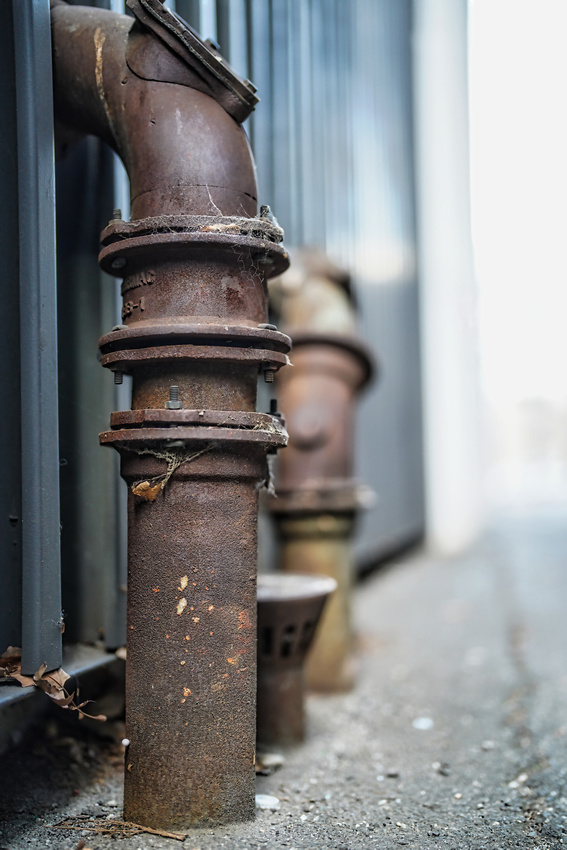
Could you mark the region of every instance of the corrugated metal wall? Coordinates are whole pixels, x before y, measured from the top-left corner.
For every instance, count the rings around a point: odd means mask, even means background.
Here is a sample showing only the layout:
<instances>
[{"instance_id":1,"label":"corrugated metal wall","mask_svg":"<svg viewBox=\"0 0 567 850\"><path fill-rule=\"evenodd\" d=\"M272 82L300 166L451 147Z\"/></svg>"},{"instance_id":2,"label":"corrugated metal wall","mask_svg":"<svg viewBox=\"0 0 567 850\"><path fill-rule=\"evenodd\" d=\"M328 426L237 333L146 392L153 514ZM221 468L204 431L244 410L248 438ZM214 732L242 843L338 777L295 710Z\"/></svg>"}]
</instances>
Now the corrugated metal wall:
<instances>
[{"instance_id":1,"label":"corrugated metal wall","mask_svg":"<svg viewBox=\"0 0 567 850\"><path fill-rule=\"evenodd\" d=\"M318 245L352 271L360 309L361 330L380 362L381 378L362 402L359 421L358 476L376 492L376 502L362 518L357 539L358 559L367 564L421 536L424 527L419 310L416 252L412 102L412 0L246 0L197 3L177 0L176 10L207 37L215 38L237 71L255 81L261 100L248 125L258 169L261 203L268 203L285 230L287 246Z\"/></svg>"},{"instance_id":2,"label":"corrugated metal wall","mask_svg":"<svg viewBox=\"0 0 567 850\"><path fill-rule=\"evenodd\" d=\"M359 477L377 492L377 502L362 522L358 542L360 558L367 561L421 533L423 520L417 282L416 278L411 107L411 0L179 0L167 3L206 37L216 38L236 71L256 82L262 101L247 124L257 163L261 203L268 203L285 229L287 246L318 245L353 272L360 308L362 331L381 363L381 378L360 407ZM124 640L124 495L115 454L98 447L98 432L106 427L110 410L129 407L126 385L119 399L108 375L96 359L96 339L117 321L116 284L97 271L96 258L98 234L116 205L126 213L127 183L117 160L92 139L82 143L58 169L59 387L63 601L67 622L66 641L103 641L111 648ZM2 547L11 566L2 602L0 639L17 644L20 633L22 462L31 447L20 453L20 417L30 398L23 389L20 405L19 303L16 296L19 267L19 252L13 249L4 256L11 282L2 316L3 394L11 410L2 423L2 445L9 446L8 481L2 492ZM17 143L14 36L23 31L6 26L1 36L2 99L5 117L0 164L5 195L16 208L19 188L13 165ZM49 604L55 613L47 619L57 624L58 553L54 550L41 564L49 593L41 600L42 583L24 586L24 604ZM15 246L19 240L11 205L5 203L0 212L5 244ZM45 43L48 0L14 0L9 9L39 10L45 19L37 25ZM40 418L40 437L46 446L57 440L56 416ZM31 155L38 187L50 186L52 172ZM55 479L46 531L58 527ZM43 244L25 243L37 259L42 250L49 266L55 254ZM51 115L48 96L36 112L50 123ZM32 87L22 71L18 81L20 92ZM122 12L123 0L98 3ZM57 466L57 451L52 451L45 462ZM43 194L43 227L50 227ZM47 396L54 401L55 378Z\"/></svg>"}]
</instances>

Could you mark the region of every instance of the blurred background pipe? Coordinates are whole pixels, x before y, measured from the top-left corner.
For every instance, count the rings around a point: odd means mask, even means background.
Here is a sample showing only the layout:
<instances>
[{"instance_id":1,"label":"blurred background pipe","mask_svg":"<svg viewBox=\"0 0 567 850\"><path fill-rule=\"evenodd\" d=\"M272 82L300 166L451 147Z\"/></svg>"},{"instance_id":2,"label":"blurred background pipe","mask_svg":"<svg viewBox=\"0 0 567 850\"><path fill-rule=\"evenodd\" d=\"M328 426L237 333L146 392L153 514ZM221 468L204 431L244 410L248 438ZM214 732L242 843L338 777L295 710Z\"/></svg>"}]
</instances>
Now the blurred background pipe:
<instances>
[{"instance_id":1,"label":"blurred background pipe","mask_svg":"<svg viewBox=\"0 0 567 850\"><path fill-rule=\"evenodd\" d=\"M311 249L295 253L292 269L271 284L274 307L287 331L293 339L292 368L278 376L278 393L290 440L285 455L278 459L276 478L276 498L271 499L270 506L278 538L278 566L281 570L328 575L337 581L338 588L327 606L306 665L306 677L309 688L322 691L347 690L354 682L350 601L353 566L351 543L356 515L370 495L353 477L355 441L354 421L357 396L370 380L374 369L371 353L357 340L355 305L348 274L333 263L320 251Z\"/></svg>"}]
</instances>

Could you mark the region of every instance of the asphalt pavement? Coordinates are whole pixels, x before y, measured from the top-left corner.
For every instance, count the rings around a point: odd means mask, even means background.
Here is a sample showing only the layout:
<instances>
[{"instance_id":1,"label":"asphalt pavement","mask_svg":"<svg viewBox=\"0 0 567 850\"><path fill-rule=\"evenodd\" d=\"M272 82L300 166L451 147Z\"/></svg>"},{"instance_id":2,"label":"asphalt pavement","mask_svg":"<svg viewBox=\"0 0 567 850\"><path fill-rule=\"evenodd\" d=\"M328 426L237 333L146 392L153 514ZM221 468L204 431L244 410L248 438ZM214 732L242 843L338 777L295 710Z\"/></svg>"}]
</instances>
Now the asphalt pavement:
<instances>
[{"instance_id":1,"label":"asphalt pavement","mask_svg":"<svg viewBox=\"0 0 567 850\"><path fill-rule=\"evenodd\" d=\"M567 511L558 509L502 518L470 552L448 560L419 552L384 569L358 585L354 602L359 664L357 687L350 694L308 697L308 737L305 745L285 754L285 763L272 775L258 778L258 793L278 798L277 809L258 811L255 822L208 830L192 830L183 843L151 834L120 838L89 831L51 828L68 816L115 820L121 809L120 755L116 742L95 742L81 734L72 756L72 742L53 756L58 740L24 745L5 757L0 785L0 848L52 847L64 850L135 850L139 848L335 848L340 849L409 847L418 850L509 850L550 850L567 846Z\"/></svg>"}]
</instances>

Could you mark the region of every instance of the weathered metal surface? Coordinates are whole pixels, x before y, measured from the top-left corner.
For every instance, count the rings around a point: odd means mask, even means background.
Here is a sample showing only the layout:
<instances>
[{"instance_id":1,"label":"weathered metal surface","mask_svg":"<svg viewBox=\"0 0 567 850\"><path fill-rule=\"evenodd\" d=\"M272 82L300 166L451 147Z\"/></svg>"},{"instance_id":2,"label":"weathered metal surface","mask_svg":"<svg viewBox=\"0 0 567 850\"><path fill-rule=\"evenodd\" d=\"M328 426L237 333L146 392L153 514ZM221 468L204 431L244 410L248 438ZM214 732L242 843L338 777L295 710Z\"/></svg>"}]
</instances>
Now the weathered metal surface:
<instances>
[{"instance_id":1,"label":"weathered metal surface","mask_svg":"<svg viewBox=\"0 0 567 850\"><path fill-rule=\"evenodd\" d=\"M336 692L350 689L354 683L355 667L353 647L351 605L352 575L351 540L354 522L354 513L326 513L304 514L298 513L287 515L278 515L276 524L279 538L278 564L280 569L286 572L296 572L331 577L337 582L337 589L327 604L305 666L305 680L308 688L321 692Z\"/></svg>"},{"instance_id":2,"label":"weathered metal surface","mask_svg":"<svg viewBox=\"0 0 567 850\"><path fill-rule=\"evenodd\" d=\"M165 474L166 461L126 451L122 456L122 474L129 486L129 553L126 734L130 742L126 755L124 816L129 820L159 828L186 828L193 825L212 825L254 817L255 701L256 677L256 568L257 485L265 475L265 446L241 445L229 449L215 447L179 467L155 501L149 502L131 493L136 482ZM203 444L187 443L187 455L198 453Z\"/></svg>"},{"instance_id":3,"label":"weathered metal surface","mask_svg":"<svg viewBox=\"0 0 567 850\"><path fill-rule=\"evenodd\" d=\"M345 510L358 508L357 484L352 477L354 461L354 426L356 395L369 377L368 357L362 347L350 340L323 336L296 334L293 338L293 369L287 370L277 382L280 406L286 417L290 438L288 452L279 459L277 475L278 499L272 502L271 509L276 513L294 510Z\"/></svg>"},{"instance_id":4,"label":"weathered metal surface","mask_svg":"<svg viewBox=\"0 0 567 850\"><path fill-rule=\"evenodd\" d=\"M367 349L356 337L356 317L351 297L349 276L319 252L302 252L297 268L271 285L283 323L293 339L293 368L278 377L279 402L290 434L288 450L278 460L276 479L277 499L272 499L270 505L279 538L278 563L281 570L328 575L337 580L338 588L325 612L306 671L308 687L322 691L346 690L354 683L350 602L352 574L351 540L355 516L368 492L354 479L355 404L358 394L371 378L374 370L373 359Z\"/></svg>"},{"instance_id":5,"label":"weathered metal surface","mask_svg":"<svg viewBox=\"0 0 567 850\"><path fill-rule=\"evenodd\" d=\"M258 576L258 634L257 739L259 748L267 746L285 746L299 743L305 738L304 686L303 666L314 636L320 616L327 599L336 589L336 584L331 578L300 575L267 574Z\"/></svg>"},{"instance_id":6,"label":"weathered metal surface","mask_svg":"<svg viewBox=\"0 0 567 850\"><path fill-rule=\"evenodd\" d=\"M255 166L245 134L214 97L233 113L254 102L251 84L237 82L226 65L214 59L217 76L208 95L187 70L211 61L205 44L187 53L189 31L154 0L131 0L140 22L101 10L56 4L53 10L56 116L73 133L95 132L120 154L130 177L133 221L123 222L117 213L102 234L101 268L122 280L122 323L99 341L103 367L132 374L132 410L114 414L111 430L101 434L101 442L120 450L123 476L129 485L127 727L124 817L150 827L182 828L248 819L254 816L256 597L256 539L258 490L269 477L265 453L285 444L288 435L277 417L256 413L256 381L263 370L268 381L286 361L291 340L267 324L267 278L288 266L282 231L266 217L256 218ZM131 71L129 60L145 78Z\"/></svg>"},{"instance_id":7,"label":"weathered metal surface","mask_svg":"<svg viewBox=\"0 0 567 850\"><path fill-rule=\"evenodd\" d=\"M240 126L213 97L186 85L142 79L130 70L125 59L130 32L135 22L133 18L91 7L57 5L52 9L55 95L55 115L62 128L69 130L60 150L79 134L94 133L117 151L126 166L131 183L132 219L139 219L151 216L182 213L255 216L257 208L256 176L247 138ZM170 49L163 43L162 49L166 54Z\"/></svg>"},{"instance_id":8,"label":"weathered metal surface","mask_svg":"<svg viewBox=\"0 0 567 850\"><path fill-rule=\"evenodd\" d=\"M159 0L127 0L127 6L151 33L155 33L161 41L165 42L173 54L181 58L186 68L193 71L189 81L185 83L205 92L215 98L237 121L242 122L249 116L259 99L255 94L256 88L250 81L241 79L228 64L218 51L218 46L208 40L205 44L184 21L174 14ZM161 65L152 51L151 59L144 60L139 55L136 72L149 79L164 79L168 82L177 81L167 74L156 76L161 70ZM127 59L132 67L132 55L130 51ZM150 39L155 43L156 39Z\"/></svg>"}]
</instances>

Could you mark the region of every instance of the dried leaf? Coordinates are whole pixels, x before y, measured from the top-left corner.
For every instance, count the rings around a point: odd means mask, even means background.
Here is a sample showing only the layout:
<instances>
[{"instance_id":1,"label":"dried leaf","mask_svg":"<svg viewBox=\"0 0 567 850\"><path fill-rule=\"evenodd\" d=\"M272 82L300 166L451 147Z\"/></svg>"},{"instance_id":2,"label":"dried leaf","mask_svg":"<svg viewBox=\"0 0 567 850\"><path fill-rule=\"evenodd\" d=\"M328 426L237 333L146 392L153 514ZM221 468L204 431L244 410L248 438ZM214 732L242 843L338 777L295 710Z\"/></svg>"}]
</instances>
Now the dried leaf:
<instances>
[{"instance_id":1,"label":"dried leaf","mask_svg":"<svg viewBox=\"0 0 567 850\"><path fill-rule=\"evenodd\" d=\"M21 674L14 671L9 674L10 678L14 679L20 683L23 687L27 687L36 685L32 677L29 677Z\"/></svg>"},{"instance_id":2,"label":"dried leaf","mask_svg":"<svg viewBox=\"0 0 567 850\"><path fill-rule=\"evenodd\" d=\"M43 663L33 676L33 679L36 684L41 680L45 673L47 669L47 664Z\"/></svg>"},{"instance_id":3,"label":"dried leaf","mask_svg":"<svg viewBox=\"0 0 567 850\"><path fill-rule=\"evenodd\" d=\"M0 658L0 678L4 677L18 682L24 687L34 686L43 691L59 708L77 711L80 718L87 717L92 719L104 721L108 718L104 715L89 715L81 709L91 701L85 701L79 705L74 704L75 691L69 695L64 686L71 676L61 668L48 672L45 663L41 665L32 678L21 673L21 648L9 647Z\"/></svg>"},{"instance_id":4,"label":"dried leaf","mask_svg":"<svg viewBox=\"0 0 567 850\"><path fill-rule=\"evenodd\" d=\"M69 680L70 676L61 668L46 674L43 675L43 679L48 685L50 689L49 693L55 693L61 691L64 687L65 683Z\"/></svg>"},{"instance_id":5,"label":"dried leaf","mask_svg":"<svg viewBox=\"0 0 567 850\"><path fill-rule=\"evenodd\" d=\"M141 498L148 501L155 501L159 493L162 489L162 480L152 486L149 481L143 481L138 484L132 486L132 493Z\"/></svg>"},{"instance_id":6,"label":"dried leaf","mask_svg":"<svg viewBox=\"0 0 567 850\"><path fill-rule=\"evenodd\" d=\"M72 702L75 695L75 691L65 696L65 692L63 691L55 694L47 693L48 696L61 707L65 707L69 706Z\"/></svg>"}]
</instances>

